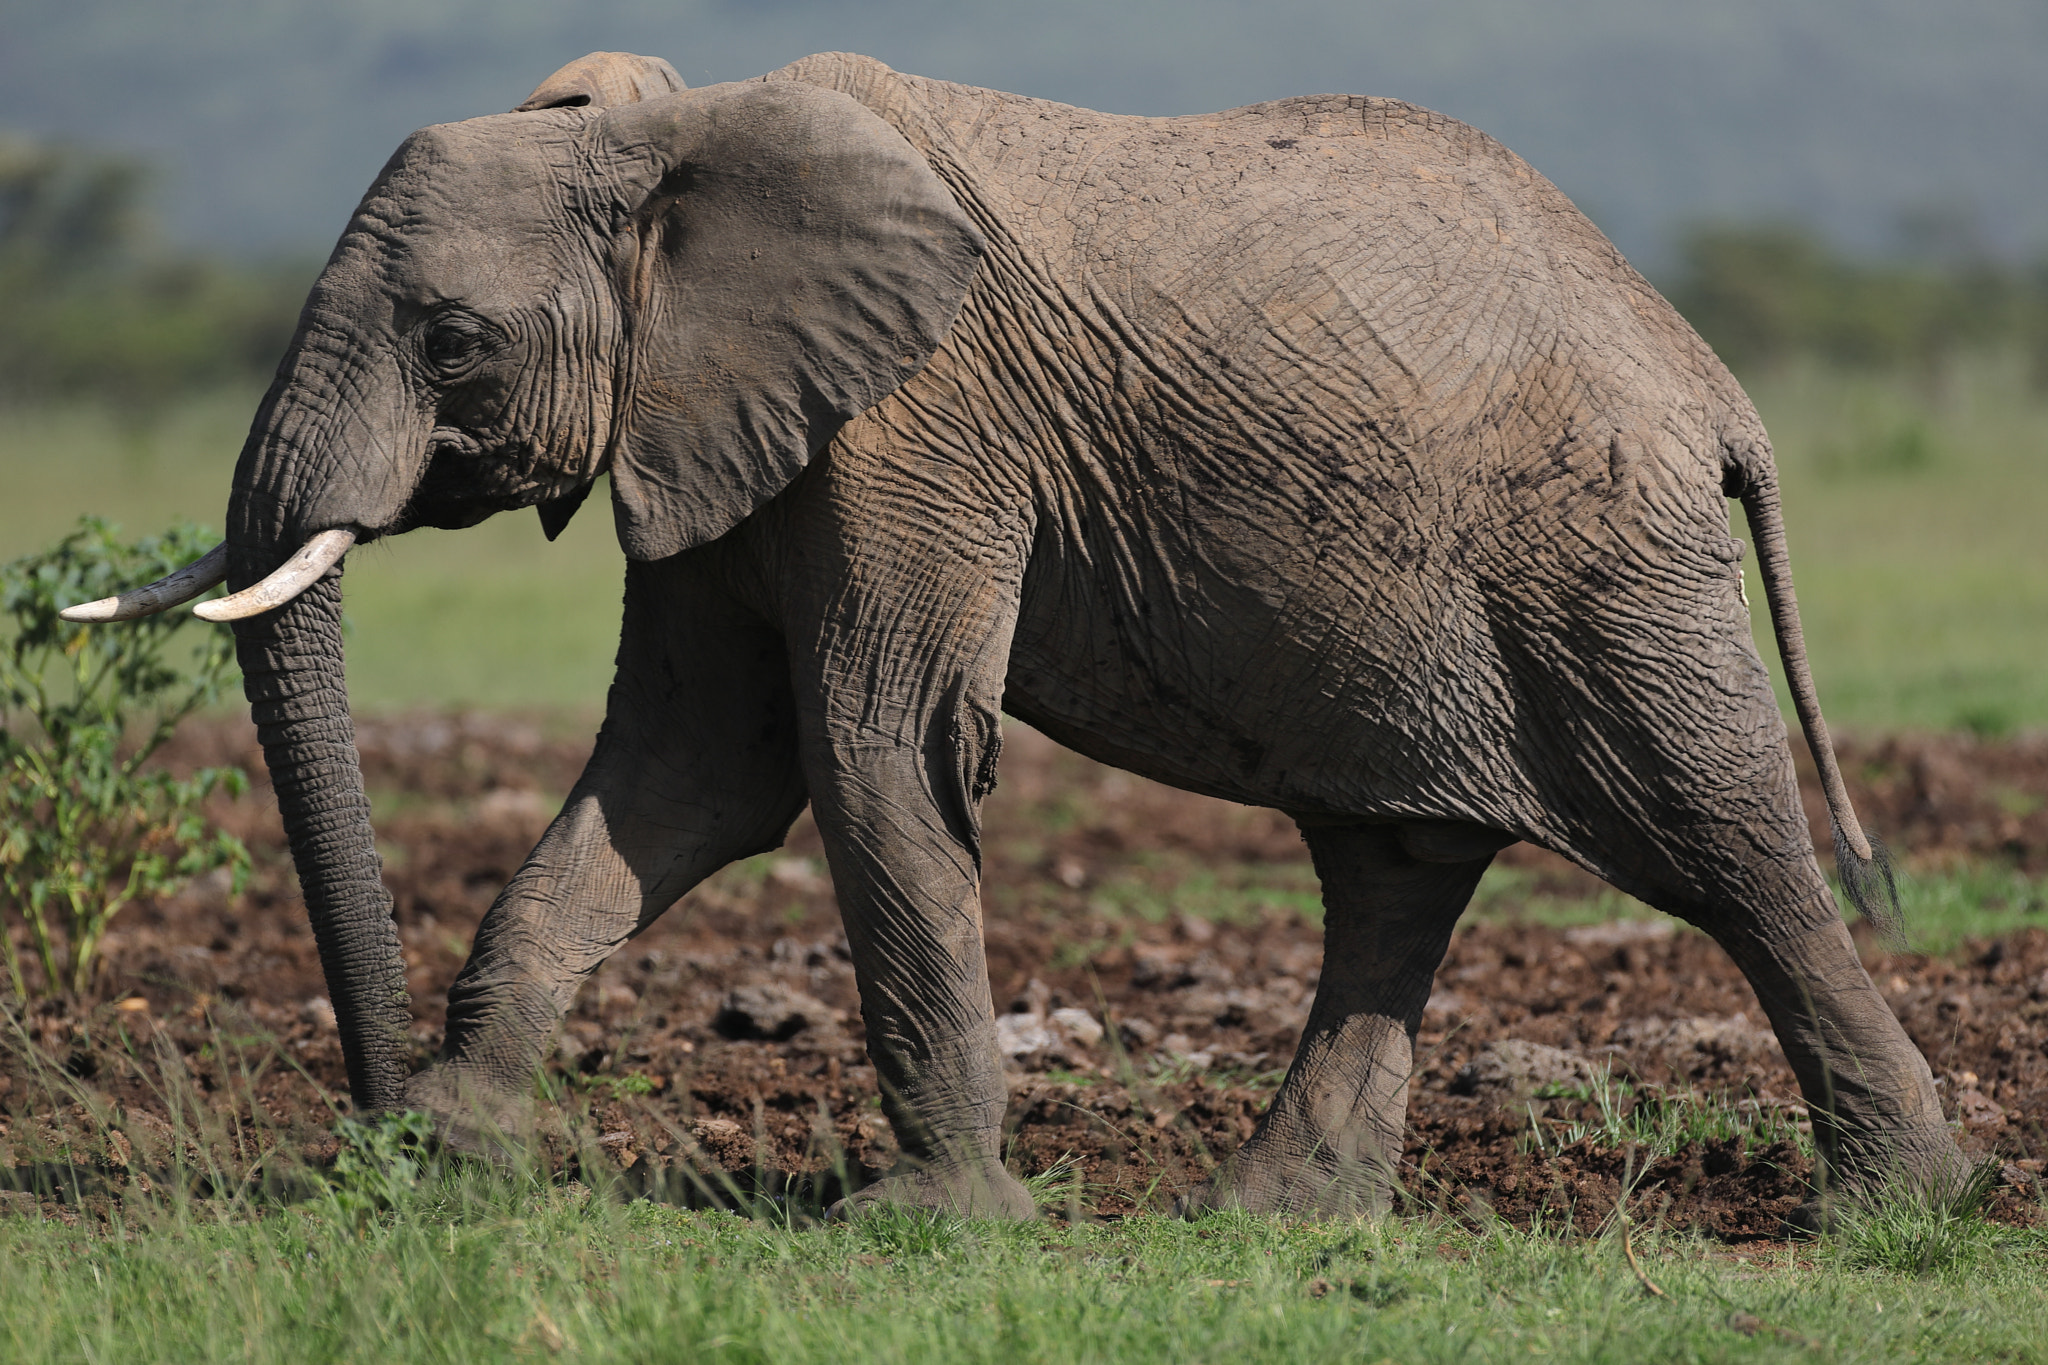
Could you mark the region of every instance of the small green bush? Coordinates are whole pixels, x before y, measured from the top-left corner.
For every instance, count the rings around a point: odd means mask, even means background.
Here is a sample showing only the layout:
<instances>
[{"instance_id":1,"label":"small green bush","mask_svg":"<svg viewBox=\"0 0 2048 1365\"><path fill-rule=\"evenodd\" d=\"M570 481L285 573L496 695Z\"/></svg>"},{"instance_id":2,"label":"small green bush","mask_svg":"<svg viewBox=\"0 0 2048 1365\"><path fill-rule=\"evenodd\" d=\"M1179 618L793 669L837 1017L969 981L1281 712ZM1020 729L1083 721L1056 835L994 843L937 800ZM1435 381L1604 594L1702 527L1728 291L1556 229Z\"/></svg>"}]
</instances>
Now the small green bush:
<instances>
[{"instance_id":1,"label":"small green bush","mask_svg":"<svg viewBox=\"0 0 2048 1365\"><path fill-rule=\"evenodd\" d=\"M2028 353L2037 385L2048 373L2048 275L1993 258L1965 232L1955 240L1941 241L1941 233L1900 258L1866 259L1850 255L1818 235L1793 224L1698 224L1680 239L1680 267L1667 282L1669 299L1735 371L1749 375L1806 355L1848 369L1914 372L1937 379L1965 352L2016 346Z\"/></svg>"},{"instance_id":2,"label":"small green bush","mask_svg":"<svg viewBox=\"0 0 2048 1365\"><path fill-rule=\"evenodd\" d=\"M426 1114L408 1111L380 1115L366 1122L344 1118L338 1128L339 1148L325 1184L327 1195L338 1210L357 1220L401 1207L410 1201L424 1180L440 1172L430 1155L434 1141L434 1121Z\"/></svg>"},{"instance_id":3,"label":"small green bush","mask_svg":"<svg viewBox=\"0 0 2048 1365\"><path fill-rule=\"evenodd\" d=\"M180 610L116 624L83 627L60 619L61 608L150 582L201 556L212 542L191 526L131 544L120 541L115 527L88 517L56 546L0 567L0 616L12 629L0 650L0 893L0 935L13 994L25 999L29 986L9 917L19 916L41 968L44 992L84 994L91 988L99 946L114 915L136 899L174 893L197 874L227 866L239 892L250 861L240 840L211 826L200 806L216 790L240 795L247 783L240 769L203 769L184 779L145 765L185 717L217 696L234 669L230 632Z\"/></svg>"}]
</instances>

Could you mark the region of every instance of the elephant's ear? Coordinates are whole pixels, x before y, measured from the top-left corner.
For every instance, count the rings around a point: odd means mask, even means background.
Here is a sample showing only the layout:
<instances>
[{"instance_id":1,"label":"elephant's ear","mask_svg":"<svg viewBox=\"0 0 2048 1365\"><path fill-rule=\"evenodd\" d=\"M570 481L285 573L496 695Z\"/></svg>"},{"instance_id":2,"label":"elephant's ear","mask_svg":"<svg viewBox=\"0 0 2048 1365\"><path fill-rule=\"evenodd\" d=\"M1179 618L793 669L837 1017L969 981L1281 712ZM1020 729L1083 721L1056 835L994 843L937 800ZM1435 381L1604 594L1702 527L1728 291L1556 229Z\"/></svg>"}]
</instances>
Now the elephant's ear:
<instances>
[{"instance_id":1,"label":"elephant's ear","mask_svg":"<svg viewBox=\"0 0 2048 1365\"><path fill-rule=\"evenodd\" d=\"M783 489L848 419L885 398L926 364L953 322L982 255L983 238L924 159L884 120L845 94L795 82L752 82L708 88L608 110L599 121L605 166L623 188L614 271L627 317L628 351L609 462L620 541L630 558L654 560L718 538Z\"/></svg>"},{"instance_id":2,"label":"elephant's ear","mask_svg":"<svg viewBox=\"0 0 2048 1365\"><path fill-rule=\"evenodd\" d=\"M616 52L593 52L557 70L539 85L513 112L572 107L605 107L631 103L685 90L685 84L669 63L659 58Z\"/></svg>"},{"instance_id":3,"label":"elephant's ear","mask_svg":"<svg viewBox=\"0 0 2048 1365\"><path fill-rule=\"evenodd\" d=\"M512 113L558 108L607 107L638 102L686 90L685 83L666 60L629 53L599 51L588 54L551 73ZM537 510L547 541L556 540L589 495L591 483L584 483L566 494L538 505Z\"/></svg>"}]
</instances>

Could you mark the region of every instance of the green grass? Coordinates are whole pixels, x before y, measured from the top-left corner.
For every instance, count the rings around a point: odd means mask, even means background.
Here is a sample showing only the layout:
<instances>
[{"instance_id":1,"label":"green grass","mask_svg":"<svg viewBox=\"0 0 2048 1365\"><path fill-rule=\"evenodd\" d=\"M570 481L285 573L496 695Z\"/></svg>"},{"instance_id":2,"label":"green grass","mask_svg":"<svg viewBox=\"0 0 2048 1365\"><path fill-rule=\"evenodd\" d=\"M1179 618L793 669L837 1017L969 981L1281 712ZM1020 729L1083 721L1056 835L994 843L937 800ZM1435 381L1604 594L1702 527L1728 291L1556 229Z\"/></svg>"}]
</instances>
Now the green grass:
<instances>
[{"instance_id":1,"label":"green grass","mask_svg":"<svg viewBox=\"0 0 2048 1365\"><path fill-rule=\"evenodd\" d=\"M1908 951L1944 956L1962 950L1967 940L1997 937L2028 927L2048 928L2048 882L2004 865L1986 863L1920 872L1901 872L1897 880ZM1530 923L1565 928L1623 920L1653 920L1661 918L1656 910L1615 890L1603 889L1591 896L1555 895L1542 891L1537 877L1519 868L1496 866L1487 870L1465 916L1465 922ZM1846 907L1848 903L1837 887L1837 901Z\"/></svg>"},{"instance_id":2,"label":"green grass","mask_svg":"<svg viewBox=\"0 0 2048 1365\"><path fill-rule=\"evenodd\" d=\"M1288 912L1319 923L1323 907L1310 863L1240 864L1218 868L1181 855L1146 852L1107 874L1088 894L1087 909L1111 926L1126 922L1163 922L1180 914L1227 924L1256 924L1265 913ZM2029 927L2048 929L2048 882L2004 865L1985 863L1899 875L1898 883L1908 951L1940 956L1962 951L1969 940L1999 937ZM1588 896L1545 891L1542 877L1523 868L1495 865L1486 871L1461 921L1465 924L1531 924L1563 929L1629 920L1660 920L1661 913L1633 898L1604 886ZM983 891L993 914L1014 915L1030 909L1051 892L1042 880L992 882ZM723 876L758 879L774 854L727 869ZM1080 962L1107 943L1093 941L1064 946ZM1674 921L1677 932L1694 932L1688 925ZM1838 903L1849 905L1837 889Z\"/></svg>"},{"instance_id":3,"label":"green grass","mask_svg":"<svg viewBox=\"0 0 2048 1365\"><path fill-rule=\"evenodd\" d=\"M1498 864L1487 868L1465 914L1466 922L1519 922L1566 928L1621 920L1658 919L1660 913L1634 898L1604 886L1593 895L1556 894L1543 889L1543 878L1527 870Z\"/></svg>"},{"instance_id":4,"label":"green grass","mask_svg":"<svg viewBox=\"0 0 2048 1365\"><path fill-rule=\"evenodd\" d=\"M2039 666L2048 633L2048 539L2039 529L2048 498L2048 399L2025 390L2017 362L1983 361L1964 367L1937 398L1901 382L1801 369L1759 378L1749 385L1778 448L1798 589L1823 702L1837 727L2008 730L2048 726L2048 670ZM616 639L621 566L603 497L595 498L556 545L545 543L532 514L507 514L466 532L420 532L350 556L351 677L359 704L371 709L415 705L600 707ZM144 437L94 410L0 411L0 474L10 495L0 505L0 557L12 557L51 542L85 512L103 513L137 534L181 515L219 527L232 466L257 395L241 392L196 396ZM1760 648L1774 662L1765 616L1759 609Z\"/></svg>"},{"instance_id":5,"label":"green grass","mask_svg":"<svg viewBox=\"0 0 2048 1365\"><path fill-rule=\"evenodd\" d=\"M1321 902L1319 886L1308 860L1288 863L1239 863L1222 868L1179 852L1139 850L1089 893L1089 911L1111 921L1127 918L1156 923L1184 914L1225 923L1256 923L1264 913L1289 912L1320 920Z\"/></svg>"},{"instance_id":6,"label":"green grass","mask_svg":"<svg viewBox=\"0 0 2048 1365\"><path fill-rule=\"evenodd\" d=\"M1627 1266L1618 1230L1593 1239L1477 1228L1431 1217L1314 1226L1224 1214L1189 1224L1148 1214L1113 1223L998 1225L889 1212L837 1226L678 1209L472 1170L421 1182L389 1212L367 1215L323 1196L292 1207L187 1203L72 1228L14 1218L0 1226L0 1354L13 1361L490 1361L528 1359L777 1362L1473 1361L1537 1356L1565 1360L2048 1360L2047 1262L2041 1237L1985 1226L1910 1273L1884 1268L1848 1239L1743 1262L1704 1242L1637 1231L1635 1251L1666 1297L1649 1296Z\"/></svg>"},{"instance_id":7,"label":"green grass","mask_svg":"<svg viewBox=\"0 0 2048 1365\"><path fill-rule=\"evenodd\" d=\"M1911 1276L1938 1276L1952 1281L1972 1276L2017 1249L2048 1250L2048 1238L2039 1227L2018 1236L1978 1215L1999 1182L2002 1161L1995 1157L1980 1162L1960 1188L1903 1191L1883 1200L1843 1200L1836 1209L1837 1227L1830 1249L1837 1263L1856 1269L1873 1269Z\"/></svg>"},{"instance_id":8,"label":"green grass","mask_svg":"<svg viewBox=\"0 0 2048 1365\"><path fill-rule=\"evenodd\" d=\"M1537 1090L1534 1099L1574 1101L1591 1109L1571 1119L1540 1116L1532 1102L1524 1142L1528 1150L1554 1154L1585 1140L1610 1149L1639 1151L1644 1166L1697 1142L1733 1142L1742 1153L1779 1142L1792 1142L1812 1158L1812 1140L1798 1125L1805 1110L1764 1104L1723 1091L1673 1091L1636 1085L1603 1063L1584 1086L1551 1086Z\"/></svg>"}]
</instances>

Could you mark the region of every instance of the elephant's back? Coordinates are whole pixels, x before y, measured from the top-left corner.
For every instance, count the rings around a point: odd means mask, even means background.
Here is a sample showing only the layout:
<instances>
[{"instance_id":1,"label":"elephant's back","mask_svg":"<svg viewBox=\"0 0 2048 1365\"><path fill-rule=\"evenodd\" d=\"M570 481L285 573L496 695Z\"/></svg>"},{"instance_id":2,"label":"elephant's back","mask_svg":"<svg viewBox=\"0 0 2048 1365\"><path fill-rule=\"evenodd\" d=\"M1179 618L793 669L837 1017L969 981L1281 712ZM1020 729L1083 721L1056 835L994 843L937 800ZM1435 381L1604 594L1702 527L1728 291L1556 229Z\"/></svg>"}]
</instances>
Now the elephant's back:
<instances>
[{"instance_id":1,"label":"elephant's back","mask_svg":"<svg viewBox=\"0 0 2048 1365\"><path fill-rule=\"evenodd\" d=\"M845 90L890 121L951 181L1009 266L1077 315L1095 314L1178 385L1187 370L1230 372L1230 390L1283 413L1303 393L1305 375L1317 391L1298 420L1311 430L1342 420L1350 436L1316 436L1316 444L1348 446L1369 426L1413 449L1543 444L1554 430L1598 426L1615 411L1686 413L1685 446L1766 445L1742 391L1695 333L1562 192L1497 140L1463 122L1399 100L1344 94L1299 96L1204 115L1152 118L1118 115L898 73L867 57L824 53L774 74Z\"/></svg>"},{"instance_id":2,"label":"elephant's back","mask_svg":"<svg viewBox=\"0 0 2048 1365\"><path fill-rule=\"evenodd\" d=\"M1620 410L1715 412L1698 437L1712 445L1711 427L1747 400L1695 332L1559 189L1498 141L1471 126L1400 100L1328 94L1283 100L1198 117L1130 121L1101 175L1113 185L1075 236L1076 265L1090 278L1093 304L1119 311L1142 333L1195 354L1226 358L1241 372L1277 376L1270 399L1285 405L1310 373L1358 401L1353 432L1369 420L1413 450L1470 447L1476 435L1542 444L1560 426L1584 427ZM1312 426L1331 398L1319 392L1302 415Z\"/></svg>"}]
</instances>

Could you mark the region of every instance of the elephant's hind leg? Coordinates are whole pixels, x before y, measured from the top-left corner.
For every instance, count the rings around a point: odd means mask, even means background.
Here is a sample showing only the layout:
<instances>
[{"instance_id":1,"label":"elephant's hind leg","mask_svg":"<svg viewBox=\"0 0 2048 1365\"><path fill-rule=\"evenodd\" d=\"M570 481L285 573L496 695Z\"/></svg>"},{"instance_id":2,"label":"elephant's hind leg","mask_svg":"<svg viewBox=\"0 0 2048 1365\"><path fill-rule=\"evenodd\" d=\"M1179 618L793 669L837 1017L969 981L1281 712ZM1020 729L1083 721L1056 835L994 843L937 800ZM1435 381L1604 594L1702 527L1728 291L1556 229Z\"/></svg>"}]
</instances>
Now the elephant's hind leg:
<instances>
[{"instance_id":1,"label":"elephant's hind leg","mask_svg":"<svg viewBox=\"0 0 2048 1365\"><path fill-rule=\"evenodd\" d=\"M1384 824L1304 829L1324 892L1325 954L1318 992L1294 1063L1256 1131L1211 1184L1189 1196L1188 1211L1227 1207L1290 1215L1349 1216L1384 1209L1402 1150L1415 1034L1453 929L1496 849L1510 840L1479 830L1476 839L1407 838L1402 827Z\"/></svg>"},{"instance_id":2,"label":"elephant's hind leg","mask_svg":"<svg viewBox=\"0 0 2048 1365\"><path fill-rule=\"evenodd\" d=\"M1803 1091L1828 1178L1851 1185L1881 1184L1900 1176L1939 1184L1961 1177L1964 1162L1941 1112L1930 1069L1863 967L1834 899L1807 845L1787 773L1785 844L1799 844L1776 861L1745 859L1746 848L1728 847L1701 859L1679 889L1654 883L1623 888L1706 929L1729 953L1755 991Z\"/></svg>"},{"instance_id":3,"label":"elephant's hind leg","mask_svg":"<svg viewBox=\"0 0 2048 1365\"><path fill-rule=\"evenodd\" d=\"M1960 1174L1962 1158L1942 1118L1929 1067L1867 975L1817 861L1781 726L1759 670L1749 692L1700 686L1690 710L1707 722L1697 731L1678 730L1647 711L1631 731L1608 729L1602 750L1641 756L1622 769L1582 776L1568 795L1585 824L1569 840L1581 863L1604 872L1619 889L1707 931L1724 947L1748 980L1770 1020L1814 1120L1816 1142L1832 1177L1853 1184L1881 1184L1898 1174L1940 1181ZM1613 794L1611 801L1587 800L1600 791ZM1562 790L1552 808L1568 806Z\"/></svg>"},{"instance_id":4,"label":"elephant's hind leg","mask_svg":"<svg viewBox=\"0 0 2048 1365\"><path fill-rule=\"evenodd\" d=\"M441 1117L445 1137L459 1146L488 1147L496 1130L517 1130L526 1124L534 1072L581 983L615 951L705 877L732 860L778 845L806 799L796 759L796 722L780 636L681 565L630 565L619 668L596 749L564 807L480 925L469 960L450 991L447 1036L440 1061L408 1085L408 1104Z\"/></svg>"},{"instance_id":5,"label":"elephant's hind leg","mask_svg":"<svg viewBox=\"0 0 2048 1365\"><path fill-rule=\"evenodd\" d=\"M1756 990L1798 1080L1814 1122L1814 1135L1828 1174L1839 1184L1868 1187L1900 1177L1937 1186L1960 1181L1967 1167L1952 1132L1943 1119L1930 1068L1864 970L1848 932L1829 899L1825 919L1787 932L1779 925L1716 929L1715 934Z\"/></svg>"}]
</instances>

